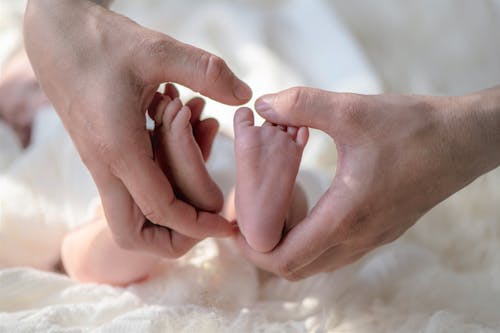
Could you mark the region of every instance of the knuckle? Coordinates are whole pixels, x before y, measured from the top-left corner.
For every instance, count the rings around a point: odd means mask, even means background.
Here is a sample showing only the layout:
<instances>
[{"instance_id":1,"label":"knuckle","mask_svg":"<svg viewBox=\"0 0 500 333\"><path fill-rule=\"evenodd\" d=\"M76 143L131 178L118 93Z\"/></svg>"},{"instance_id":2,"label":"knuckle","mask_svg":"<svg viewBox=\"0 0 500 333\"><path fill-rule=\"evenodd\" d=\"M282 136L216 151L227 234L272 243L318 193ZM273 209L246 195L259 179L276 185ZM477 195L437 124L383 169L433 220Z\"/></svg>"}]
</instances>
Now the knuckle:
<instances>
[{"instance_id":1,"label":"knuckle","mask_svg":"<svg viewBox=\"0 0 500 333\"><path fill-rule=\"evenodd\" d=\"M298 108L304 111L306 108L308 104L308 99L309 99L308 95L302 87L293 87L295 88L290 88L286 93L286 98L285 102L288 107Z\"/></svg>"},{"instance_id":2,"label":"knuckle","mask_svg":"<svg viewBox=\"0 0 500 333\"><path fill-rule=\"evenodd\" d=\"M149 31L146 33L140 34L140 38L134 43L131 51L125 53L124 60L126 64L132 63L134 66L126 66L129 77L134 86L139 87L146 83L151 83L152 79L156 83L161 83L155 81L162 81L158 75L161 71L162 66L172 60L178 52L179 46L175 43L167 36L160 33L156 33Z\"/></svg>"},{"instance_id":3,"label":"knuckle","mask_svg":"<svg viewBox=\"0 0 500 333\"><path fill-rule=\"evenodd\" d=\"M159 34L146 39L142 43L138 44L142 51L145 51L148 56L165 56L170 54L172 47L171 42L163 35Z\"/></svg>"},{"instance_id":4,"label":"knuckle","mask_svg":"<svg viewBox=\"0 0 500 333\"><path fill-rule=\"evenodd\" d=\"M188 238L180 236L175 232L177 231L170 230L170 240L166 252L166 256L172 259L181 257L187 253L198 241Z\"/></svg>"},{"instance_id":5,"label":"knuckle","mask_svg":"<svg viewBox=\"0 0 500 333\"><path fill-rule=\"evenodd\" d=\"M152 224L155 225L163 226L164 224L162 219L160 217L162 216L161 212L160 214L154 210L150 207L146 207L144 208L143 209L143 214L147 222Z\"/></svg>"},{"instance_id":6,"label":"knuckle","mask_svg":"<svg viewBox=\"0 0 500 333\"><path fill-rule=\"evenodd\" d=\"M343 122L344 123L360 127L366 124L367 118L366 106L362 99L361 95L353 94L347 94L343 97L341 110L342 110L341 114Z\"/></svg>"},{"instance_id":7,"label":"knuckle","mask_svg":"<svg viewBox=\"0 0 500 333\"><path fill-rule=\"evenodd\" d=\"M200 66L203 70L205 82L212 83L212 84L216 83L220 81L222 77L226 67L227 67L225 61L219 57L208 53L203 53L200 58Z\"/></svg>"}]
</instances>

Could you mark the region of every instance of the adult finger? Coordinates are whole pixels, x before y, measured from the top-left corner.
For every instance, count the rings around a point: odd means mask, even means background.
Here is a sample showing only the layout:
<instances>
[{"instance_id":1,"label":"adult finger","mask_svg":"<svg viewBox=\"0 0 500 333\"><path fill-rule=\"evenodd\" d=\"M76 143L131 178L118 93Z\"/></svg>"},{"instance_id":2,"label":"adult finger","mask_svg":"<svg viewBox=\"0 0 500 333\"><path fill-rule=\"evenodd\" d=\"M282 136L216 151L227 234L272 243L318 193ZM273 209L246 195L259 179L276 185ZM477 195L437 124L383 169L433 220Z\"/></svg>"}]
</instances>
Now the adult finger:
<instances>
[{"instance_id":1,"label":"adult finger","mask_svg":"<svg viewBox=\"0 0 500 333\"><path fill-rule=\"evenodd\" d=\"M314 261L331 248L340 244L332 235L336 223L331 211L335 209L329 199L330 194L327 192L320 200L308 216L289 231L275 249L269 253L262 253L255 251L249 247L244 238L240 235L238 239L238 244L244 256L261 268L286 278L294 275L293 274Z\"/></svg>"},{"instance_id":2,"label":"adult finger","mask_svg":"<svg viewBox=\"0 0 500 333\"><path fill-rule=\"evenodd\" d=\"M161 254L165 257L172 258L177 258L183 255L202 239L199 239L188 237L174 230L163 226L159 226L147 221L143 226L140 232L140 240L144 249L149 252L157 253Z\"/></svg>"},{"instance_id":3,"label":"adult finger","mask_svg":"<svg viewBox=\"0 0 500 333\"><path fill-rule=\"evenodd\" d=\"M199 239L211 236L226 236L231 234L231 227L220 215L203 212L198 212L195 208L176 198L172 188L166 176L155 162L151 156L143 156L144 149L138 149L134 155L130 152L134 150L133 144L129 144L126 152L113 166L115 175L120 178L145 217L154 224L165 226L177 231L186 236ZM117 202L107 207L123 207L131 202ZM144 140L149 144L149 137Z\"/></svg>"},{"instance_id":4,"label":"adult finger","mask_svg":"<svg viewBox=\"0 0 500 333\"><path fill-rule=\"evenodd\" d=\"M360 118L360 109L363 102L361 95L335 93L313 88L300 87L296 87L274 94L265 95L259 98L255 104L255 109L262 117L271 122L298 127L305 126L315 128L324 131L332 136L345 126L349 125L347 121L357 120L356 117Z\"/></svg>"},{"instance_id":5,"label":"adult finger","mask_svg":"<svg viewBox=\"0 0 500 333\"><path fill-rule=\"evenodd\" d=\"M137 68L141 68L141 75L144 80L151 83L159 83L168 81L178 83L188 87L208 97L229 105L239 105L248 101L252 94L251 89L232 72L224 61L219 57L195 47L181 42L162 34L150 31L155 37L151 39L147 47L143 47L139 51L142 56L137 57L138 64ZM149 60L144 62L144 58Z\"/></svg>"},{"instance_id":6,"label":"adult finger","mask_svg":"<svg viewBox=\"0 0 500 333\"><path fill-rule=\"evenodd\" d=\"M130 249L146 251L154 253L163 257L172 258L176 258L182 255L199 241L193 238L182 235L163 226L155 225L151 223L147 223L141 211L132 198L124 184L117 178L110 174L104 176L97 174L94 178L99 186L99 190L106 218L115 240L120 247Z\"/></svg>"},{"instance_id":7,"label":"adult finger","mask_svg":"<svg viewBox=\"0 0 500 333\"><path fill-rule=\"evenodd\" d=\"M303 279L324 272L331 272L350 264L361 258L366 252L352 252L352 248L344 245L339 245L331 248L325 252L319 257L311 263L296 271L291 273L286 277L288 280L295 281Z\"/></svg>"}]
</instances>

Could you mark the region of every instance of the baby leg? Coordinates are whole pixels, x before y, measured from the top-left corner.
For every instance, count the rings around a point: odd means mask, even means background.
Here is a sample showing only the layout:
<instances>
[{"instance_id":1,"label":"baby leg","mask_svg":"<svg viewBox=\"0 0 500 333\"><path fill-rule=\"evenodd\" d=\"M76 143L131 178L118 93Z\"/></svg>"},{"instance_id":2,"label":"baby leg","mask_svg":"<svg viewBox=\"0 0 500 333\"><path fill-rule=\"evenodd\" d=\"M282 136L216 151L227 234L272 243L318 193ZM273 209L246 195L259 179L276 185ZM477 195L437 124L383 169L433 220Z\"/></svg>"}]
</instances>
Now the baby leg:
<instances>
[{"instance_id":1,"label":"baby leg","mask_svg":"<svg viewBox=\"0 0 500 333\"><path fill-rule=\"evenodd\" d=\"M74 279L81 282L98 283L103 283L120 286L125 286L146 279L151 271L155 268L161 258L145 253L121 249L116 243L108 226L101 208L99 208L93 221L70 233L64 238L61 250L61 256L64 267L69 276Z\"/></svg>"}]
</instances>

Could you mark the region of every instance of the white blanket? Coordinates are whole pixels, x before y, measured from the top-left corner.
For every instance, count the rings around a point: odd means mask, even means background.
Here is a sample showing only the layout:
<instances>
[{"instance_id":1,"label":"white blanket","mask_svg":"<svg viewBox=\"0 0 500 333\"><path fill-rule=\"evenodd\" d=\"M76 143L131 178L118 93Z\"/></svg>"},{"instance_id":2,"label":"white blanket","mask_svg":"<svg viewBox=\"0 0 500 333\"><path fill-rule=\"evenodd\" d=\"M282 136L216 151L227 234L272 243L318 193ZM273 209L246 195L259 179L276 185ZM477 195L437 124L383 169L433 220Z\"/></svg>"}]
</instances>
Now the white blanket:
<instances>
[{"instance_id":1,"label":"white blanket","mask_svg":"<svg viewBox=\"0 0 500 333\"><path fill-rule=\"evenodd\" d=\"M78 284L64 276L44 271L57 261L61 238L69 230L84 222L97 192L54 111L47 109L39 113L35 123L34 144L26 151L21 151L9 130L0 122L0 263L4 268L0 270L0 332L83 332L93 330L107 332L444 332L498 332L500 328L500 228L498 204L500 197L500 174L498 170L488 174L435 209L399 240L372 253L356 264L333 273L322 274L299 282L291 283L278 278L260 278L256 268L242 258L232 244L224 241L205 240L182 259L165 262L148 282L124 288ZM315 85L328 89L370 92L379 92L379 84L362 53L333 11L321 1L150 1L137 2L117 1L119 11L131 14L138 21L220 54L252 87L257 95L297 84ZM231 141L221 136L217 141L209 168L225 191L232 185L234 172ZM316 132L305 156L304 166L332 172L336 162L330 140ZM318 189L328 184L316 171L302 171L301 182L308 187L310 198L318 195ZM222 122L224 132L229 134L233 109L209 102L206 110Z\"/></svg>"}]
</instances>

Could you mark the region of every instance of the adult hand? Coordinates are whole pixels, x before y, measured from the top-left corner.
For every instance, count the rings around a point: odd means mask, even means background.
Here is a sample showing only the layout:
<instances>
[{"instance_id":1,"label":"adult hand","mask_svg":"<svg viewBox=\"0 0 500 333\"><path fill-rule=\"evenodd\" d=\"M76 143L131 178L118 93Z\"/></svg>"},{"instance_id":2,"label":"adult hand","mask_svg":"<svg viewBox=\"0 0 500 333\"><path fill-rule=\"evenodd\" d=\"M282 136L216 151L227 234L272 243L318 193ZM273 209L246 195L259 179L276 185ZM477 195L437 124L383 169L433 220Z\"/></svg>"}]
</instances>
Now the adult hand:
<instances>
[{"instance_id":1,"label":"adult hand","mask_svg":"<svg viewBox=\"0 0 500 333\"><path fill-rule=\"evenodd\" d=\"M251 90L234 75L220 58L159 33L147 29L90 1L58 0L32 0L28 2L25 19L25 43L28 54L44 91L52 102L71 136L84 162L89 169L99 190L108 222L118 244L124 248L146 250L167 257L178 257L192 247L197 240L209 236L226 236L233 229L217 214L202 212L177 199L166 177L154 160L149 134L145 126L145 112L160 83L170 81L182 84L224 103L235 105L249 101ZM213 208L214 213L220 210L221 198L215 198Z\"/></svg>"},{"instance_id":2,"label":"adult hand","mask_svg":"<svg viewBox=\"0 0 500 333\"><path fill-rule=\"evenodd\" d=\"M276 94L263 96L256 103L256 111L267 120L276 123L295 126L309 126L323 131L335 140L338 154L338 163L335 177L330 187L306 218L286 234L279 245L270 253L263 254L251 250L240 235L239 244L244 254L260 267L292 280L303 278L321 272L334 270L356 260L374 248L392 241L400 236L431 208L481 175L500 165L500 88L488 90L472 95L460 97L435 97L392 95L369 96L350 94L342 94L306 88L294 88Z\"/></svg>"}]
</instances>

